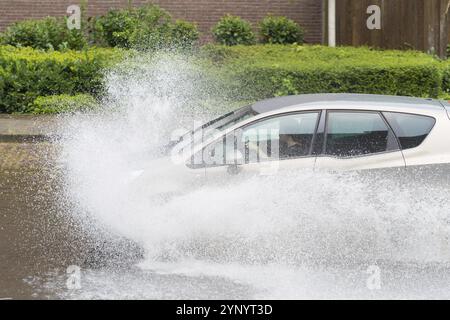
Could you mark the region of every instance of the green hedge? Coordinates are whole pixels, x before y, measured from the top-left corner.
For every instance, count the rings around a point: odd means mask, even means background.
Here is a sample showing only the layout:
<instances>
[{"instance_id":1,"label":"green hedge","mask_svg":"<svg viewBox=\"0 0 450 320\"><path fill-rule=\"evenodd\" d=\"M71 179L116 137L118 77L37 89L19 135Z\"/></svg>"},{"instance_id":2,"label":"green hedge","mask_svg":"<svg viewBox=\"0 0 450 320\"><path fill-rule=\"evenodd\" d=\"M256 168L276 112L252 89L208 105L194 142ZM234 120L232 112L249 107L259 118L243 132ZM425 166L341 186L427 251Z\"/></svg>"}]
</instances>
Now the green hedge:
<instances>
[{"instance_id":1,"label":"green hedge","mask_svg":"<svg viewBox=\"0 0 450 320\"><path fill-rule=\"evenodd\" d=\"M437 97L441 92L443 63L429 55L414 51L400 51L390 50L384 51L349 47L331 48L323 46L273 45L243 46L230 47L209 45L203 48L203 52L223 73L228 74L236 92L240 92L242 99L258 99L289 94L336 92L386 94L425 97Z\"/></svg>"},{"instance_id":2,"label":"green hedge","mask_svg":"<svg viewBox=\"0 0 450 320\"><path fill-rule=\"evenodd\" d=\"M35 99L32 105L29 109L30 113L35 114L58 114L63 113L82 112L87 111L94 110L98 108L98 104L95 98L88 94L84 94L70 95L63 94L59 95L39 97Z\"/></svg>"},{"instance_id":3,"label":"green hedge","mask_svg":"<svg viewBox=\"0 0 450 320\"><path fill-rule=\"evenodd\" d=\"M200 49L199 60L211 74L210 85L218 88L217 92L231 97L231 101L252 101L280 95L311 93L336 92L386 94L425 97L434 97L450 95L450 63L441 61L429 55L414 51L383 51L352 47L332 48L321 46L276 45L232 46L208 45ZM41 96L89 94L96 98L103 93L104 69L118 62L131 52L119 49L92 48L82 52L72 51L61 52L36 50L31 48L17 48L10 46L0 46L0 112L5 113L36 112L36 99Z\"/></svg>"},{"instance_id":4,"label":"green hedge","mask_svg":"<svg viewBox=\"0 0 450 320\"><path fill-rule=\"evenodd\" d=\"M64 94L73 95L79 93L88 93L94 96L101 94L103 89L103 69L123 59L124 52L118 49L108 49L92 48L86 51L47 52L28 48L17 48L10 46L0 46L0 112L14 113L29 112L34 100L39 96L44 96Z\"/></svg>"}]
</instances>

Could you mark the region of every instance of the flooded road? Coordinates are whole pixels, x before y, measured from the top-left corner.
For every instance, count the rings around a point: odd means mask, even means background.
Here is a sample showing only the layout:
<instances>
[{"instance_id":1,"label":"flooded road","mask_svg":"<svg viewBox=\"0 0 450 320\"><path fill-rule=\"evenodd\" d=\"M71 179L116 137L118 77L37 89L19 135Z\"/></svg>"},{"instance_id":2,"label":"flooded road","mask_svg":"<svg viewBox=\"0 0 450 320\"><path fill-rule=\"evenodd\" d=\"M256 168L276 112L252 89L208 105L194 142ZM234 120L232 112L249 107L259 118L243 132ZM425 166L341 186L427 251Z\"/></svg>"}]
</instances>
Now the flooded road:
<instances>
[{"instance_id":1,"label":"flooded road","mask_svg":"<svg viewBox=\"0 0 450 320\"><path fill-rule=\"evenodd\" d=\"M280 235L275 234L260 238L269 243L263 244L259 240L257 245L248 239L218 239L211 235L203 235L203 243L194 248L184 248L186 254L171 256L171 251L181 248L164 249L167 257L160 258L148 257L144 249L145 245L113 232L94 219L84 224L74 217L72 204L67 199L62 180L64 164L57 161L58 148L48 143L2 143L0 147L1 152L0 183L0 299L212 299L310 299L347 298L352 299L407 298L450 298L450 266L445 262L416 261L406 262L392 255L392 260L378 259L376 254L374 259L330 259L332 249L324 247L315 254L325 259L326 263L313 262L308 254L303 262L291 258L297 254L295 246L288 248L278 247L279 257L249 258L241 246L246 243L262 256L273 249L269 241L280 241ZM355 249L353 241L351 232L347 229L346 246ZM223 250L223 244L228 248L217 255L216 250ZM290 241L299 241L292 234ZM401 239L396 239L397 246L401 246ZM405 232L399 228L395 233ZM324 244L317 243L318 248Z\"/></svg>"},{"instance_id":2,"label":"flooded road","mask_svg":"<svg viewBox=\"0 0 450 320\"><path fill-rule=\"evenodd\" d=\"M55 150L50 144L0 144L2 162L0 172L0 299L55 299L66 298L107 299L130 298L169 299L192 298L208 299L212 297L224 299L228 297L243 298L247 295L248 287L223 279L207 278L201 277L193 281L189 277L182 274L171 275L162 273L148 272L134 265L143 257L140 249L124 240L100 230L103 236L89 234L68 215L61 196L60 174L58 164L51 160ZM67 284L72 275L66 269L72 265L79 266L81 271L81 290Z\"/></svg>"},{"instance_id":3,"label":"flooded road","mask_svg":"<svg viewBox=\"0 0 450 320\"><path fill-rule=\"evenodd\" d=\"M76 261L81 249L76 244L77 232L72 232L70 221L60 218L58 204L58 172L54 165L48 167L51 163L48 158L54 155L54 147L47 143L0 143L0 262L2 273L0 280L0 297L11 298L26 298L39 297L36 291L24 281L28 277L44 273L51 269L64 267L71 260Z\"/></svg>"},{"instance_id":4,"label":"flooded road","mask_svg":"<svg viewBox=\"0 0 450 320\"><path fill-rule=\"evenodd\" d=\"M61 185L61 164L56 162L57 147L47 143L0 143L0 299L57 299L66 298L107 299L130 298L169 299L194 298L207 299L212 297L225 299L229 297L244 298L248 293L247 287L225 279L208 278L200 277L194 281L181 273L172 275L146 271L135 264L142 260L142 250L134 244L99 227L95 236L82 228L70 215ZM70 273L70 265L79 267L81 288L68 284L74 275Z\"/></svg>"}]
</instances>

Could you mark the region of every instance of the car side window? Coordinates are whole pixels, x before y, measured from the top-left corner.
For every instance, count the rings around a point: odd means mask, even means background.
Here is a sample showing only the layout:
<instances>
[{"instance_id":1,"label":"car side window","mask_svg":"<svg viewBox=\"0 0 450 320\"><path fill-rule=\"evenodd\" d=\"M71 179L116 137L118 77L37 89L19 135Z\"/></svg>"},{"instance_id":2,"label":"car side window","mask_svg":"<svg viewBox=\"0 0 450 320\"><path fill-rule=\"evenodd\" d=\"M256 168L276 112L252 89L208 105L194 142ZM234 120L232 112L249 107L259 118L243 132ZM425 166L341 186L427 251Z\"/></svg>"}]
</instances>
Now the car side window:
<instances>
[{"instance_id":1,"label":"car side window","mask_svg":"<svg viewBox=\"0 0 450 320\"><path fill-rule=\"evenodd\" d=\"M310 112L306 113L297 113L274 117L260 121L244 128L240 137L239 145L242 147L241 151L244 156L245 163L252 163L273 160L279 160L304 157L309 156L311 151L311 147L319 116L319 112Z\"/></svg>"},{"instance_id":2,"label":"car side window","mask_svg":"<svg viewBox=\"0 0 450 320\"><path fill-rule=\"evenodd\" d=\"M297 158L309 156L311 152L311 147L320 112L310 112L308 113L299 113L269 118L236 130L232 133L227 134L205 147L188 161L187 165L192 168L211 167L235 164L254 163L275 160Z\"/></svg>"},{"instance_id":3,"label":"car side window","mask_svg":"<svg viewBox=\"0 0 450 320\"><path fill-rule=\"evenodd\" d=\"M414 148L420 145L425 139L431 131L435 124L436 120L431 117L419 115L389 112L384 112L383 114L391 126L400 143L402 150Z\"/></svg>"},{"instance_id":4,"label":"car side window","mask_svg":"<svg viewBox=\"0 0 450 320\"><path fill-rule=\"evenodd\" d=\"M325 154L340 157L349 157L360 156L384 152L399 149L396 141L388 126L379 112L357 112L329 111L327 117L327 123L325 149Z\"/></svg>"}]
</instances>

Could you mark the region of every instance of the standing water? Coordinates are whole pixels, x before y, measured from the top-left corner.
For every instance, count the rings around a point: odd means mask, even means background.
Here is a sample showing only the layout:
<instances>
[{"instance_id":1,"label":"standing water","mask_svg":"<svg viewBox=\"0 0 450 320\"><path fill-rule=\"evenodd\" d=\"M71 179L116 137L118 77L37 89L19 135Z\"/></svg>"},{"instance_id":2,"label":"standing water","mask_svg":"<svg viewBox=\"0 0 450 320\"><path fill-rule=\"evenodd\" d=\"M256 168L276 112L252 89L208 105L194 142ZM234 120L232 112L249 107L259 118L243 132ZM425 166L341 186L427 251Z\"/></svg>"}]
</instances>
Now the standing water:
<instances>
[{"instance_id":1,"label":"standing water","mask_svg":"<svg viewBox=\"0 0 450 320\"><path fill-rule=\"evenodd\" d=\"M10 213L25 211L18 199L34 198L29 212L38 212L39 219L30 223L21 220L11 224L36 235L20 244L29 248L44 246L46 254L39 258L32 251L23 264L34 266L11 275L14 279L0 295L18 297L91 299L96 298L205 299L392 298L450 298L450 256L448 242L450 219L449 186L441 183L434 185L422 180L409 180L357 173L285 172L272 176L257 176L188 187L181 193L160 201L153 201L151 190L164 182L168 168L153 160L159 157L161 148L170 140L172 133L197 121L213 117L203 112L205 105L223 106L230 102L229 96L217 89L211 75L187 57L166 55L158 58L134 58L108 75L108 93L98 114L73 117L64 121L63 138L55 143L60 149L56 160L49 160L51 169L38 176L18 177L10 172L2 173L20 187L0 198L0 207L6 204ZM40 194L21 188L21 184L40 190ZM145 171L147 179L136 179L136 174ZM8 238L22 237L9 231Z\"/></svg>"}]
</instances>

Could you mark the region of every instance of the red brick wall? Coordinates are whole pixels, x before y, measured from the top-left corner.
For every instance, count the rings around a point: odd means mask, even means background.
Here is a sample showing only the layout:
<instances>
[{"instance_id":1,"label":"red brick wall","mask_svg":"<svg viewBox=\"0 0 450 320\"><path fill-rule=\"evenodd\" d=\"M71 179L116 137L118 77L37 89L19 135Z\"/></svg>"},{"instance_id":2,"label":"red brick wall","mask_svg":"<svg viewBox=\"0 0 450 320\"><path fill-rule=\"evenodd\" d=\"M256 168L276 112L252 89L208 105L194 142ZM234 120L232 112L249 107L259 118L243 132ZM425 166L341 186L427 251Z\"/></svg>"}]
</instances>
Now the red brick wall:
<instances>
[{"instance_id":1,"label":"red brick wall","mask_svg":"<svg viewBox=\"0 0 450 320\"><path fill-rule=\"evenodd\" d=\"M268 13L286 16L298 22L306 30L305 41L315 43L322 42L322 0L316 0L156 0L152 1L134 0L133 5L140 5L146 3L155 3L169 11L174 17L196 22L202 34L204 40L210 39L210 29L223 15L228 13L240 16L254 23L258 21ZM30 18L39 18L51 15L56 16L64 16L68 6L72 4L79 4L81 0L0 0L0 31L15 21ZM104 13L110 8L117 8L124 7L128 4L128 0L88 0L88 15L96 15Z\"/></svg>"}]
</instances>

